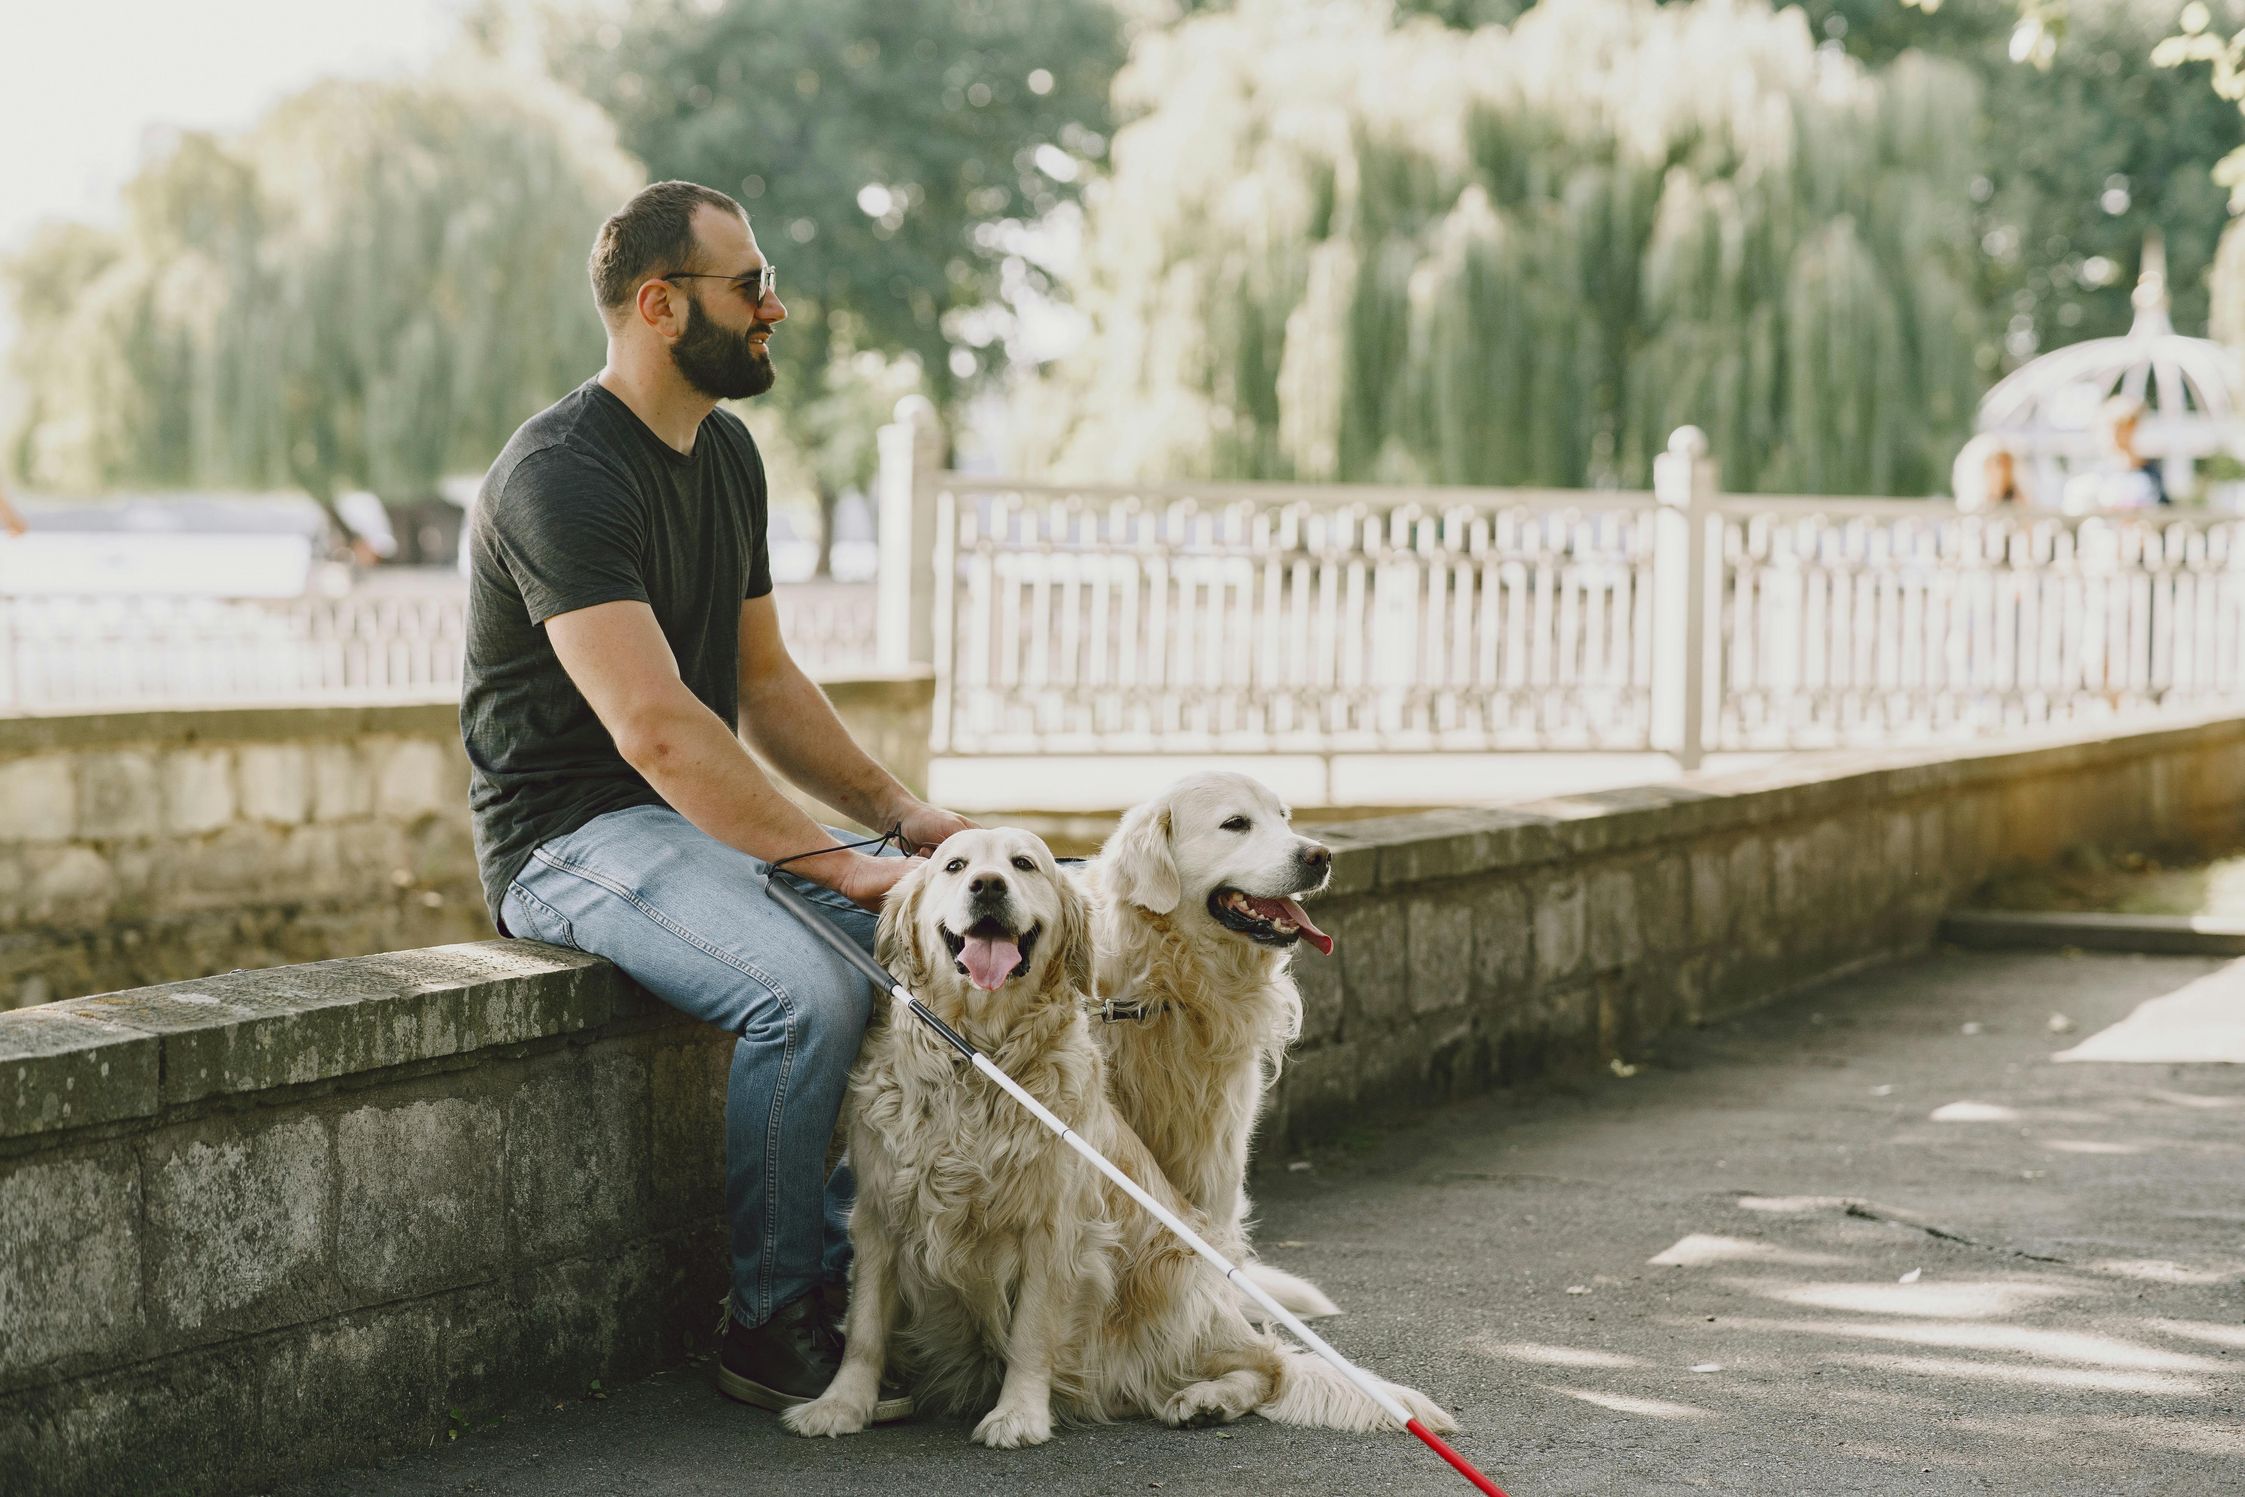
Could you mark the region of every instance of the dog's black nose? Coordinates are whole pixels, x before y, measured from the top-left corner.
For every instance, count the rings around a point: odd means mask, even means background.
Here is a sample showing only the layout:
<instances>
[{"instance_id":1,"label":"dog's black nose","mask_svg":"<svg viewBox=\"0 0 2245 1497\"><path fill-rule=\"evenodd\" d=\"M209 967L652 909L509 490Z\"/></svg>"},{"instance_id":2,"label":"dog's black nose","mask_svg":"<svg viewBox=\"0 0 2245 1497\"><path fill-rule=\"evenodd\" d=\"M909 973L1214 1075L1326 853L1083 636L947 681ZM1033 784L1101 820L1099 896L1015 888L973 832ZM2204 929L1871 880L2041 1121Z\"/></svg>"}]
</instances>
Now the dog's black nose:
<instances>
[{"instance_id":1,"label":"dog's black nose","mask_svg":"<svg viewBox=\"0 0 2245 1497\"><path fill-rule=\"evenodd\" d=\"M1303 864L1312 869L1322 870L1329 866L1332 858L1330 850L1322 845L1313 843L1300 850L1299 857Z\"/></svg>"},{"instance_id":2,"label":"dog's black nose","mask_svg":"<svg viewBox=\"0 0 2245 1497\"><path fill-rule=\"evenodd\" d=\"M1003 877L993 874L971 879L969 887L970 893L976 896L993 899L1002 896L1006 893L1006 884Z\"/></svg>"}]
</instances>

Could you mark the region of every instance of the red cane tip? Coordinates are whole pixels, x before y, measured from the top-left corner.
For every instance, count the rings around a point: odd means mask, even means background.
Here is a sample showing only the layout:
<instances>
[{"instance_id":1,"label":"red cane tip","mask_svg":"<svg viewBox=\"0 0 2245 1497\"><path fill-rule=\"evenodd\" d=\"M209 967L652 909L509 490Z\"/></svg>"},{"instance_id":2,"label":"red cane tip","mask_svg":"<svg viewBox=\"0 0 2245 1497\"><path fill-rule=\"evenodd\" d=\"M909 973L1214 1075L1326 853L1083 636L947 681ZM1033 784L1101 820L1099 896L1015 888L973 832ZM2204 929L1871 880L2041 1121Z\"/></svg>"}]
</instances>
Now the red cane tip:
<instances>
[{"instance_id":1,"label":"red cane tip","mask_svg":"<svg viewBox=\"0 0 2245 1497\"><path fill-rule=\"evenodd\" d=\"M1495 1484L1441 1438L1429 1430L1417 1418L1408 1420L1405 1427L1471 1482L1477 1489L1491 1497L1506 1497Z\"/></svg>"}]
</instances>

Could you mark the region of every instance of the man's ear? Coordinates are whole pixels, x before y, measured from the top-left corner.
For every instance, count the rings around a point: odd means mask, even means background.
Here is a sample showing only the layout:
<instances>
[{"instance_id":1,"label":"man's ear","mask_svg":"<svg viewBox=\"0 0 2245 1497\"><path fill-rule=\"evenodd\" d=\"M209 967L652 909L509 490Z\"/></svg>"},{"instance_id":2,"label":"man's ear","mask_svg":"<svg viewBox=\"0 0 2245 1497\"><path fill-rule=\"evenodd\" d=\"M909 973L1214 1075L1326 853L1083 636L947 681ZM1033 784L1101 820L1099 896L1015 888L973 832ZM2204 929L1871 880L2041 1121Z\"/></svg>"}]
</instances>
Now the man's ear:
<instances>
[{"instance_id":1,"label":"man's ear","mask_svg":"<svg viewBox=\"0 0 2245 1497\"><path fill-rule=\"evenodd\" d=\"M876 927L875 959L915 996L923 996L929 975L920 947L919 910L929 865L924 862L888 891Z\"/></svg>"},{"instance_id":2,"label":"man's ear","mask_svg":"<svg viewBox=\"0 0 2245 1497\"><path fill-rule=\"evenodd\" d=\"M1118 898L1158 914L1171 913L1181 898L1180 879L1172 848L1172 810L1167 799L1142 804L1128 813L1101 852L1100 861L1108 873L1109 887Z\"/></svg>"}]
</instances>

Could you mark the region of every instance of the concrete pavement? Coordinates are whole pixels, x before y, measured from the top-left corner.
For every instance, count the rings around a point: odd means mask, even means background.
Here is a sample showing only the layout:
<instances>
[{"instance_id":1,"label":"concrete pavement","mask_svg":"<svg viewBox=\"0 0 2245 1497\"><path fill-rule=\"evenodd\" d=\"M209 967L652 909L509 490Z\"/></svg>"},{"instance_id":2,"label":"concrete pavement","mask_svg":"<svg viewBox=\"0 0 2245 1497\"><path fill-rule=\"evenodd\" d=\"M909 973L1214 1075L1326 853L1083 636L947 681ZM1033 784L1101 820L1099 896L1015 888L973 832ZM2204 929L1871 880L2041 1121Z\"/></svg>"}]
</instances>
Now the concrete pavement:
<instances>
[{"instance_id":1,"label":"concrete pavement","mask_svg":"<svg viewBox=\"0 0 2245 1497\"><path fill-rule=\"evenodd\" d=\"M1459 1443L1515 1497L1696 1491L1749 1494L2204 1494L2245 1492L2245 1067L2213 1063L2057 1063L2053 1056L2194 982L2193 1011L2245 1009L2245 972L2213 958L1950 953L1884 967L1667 1044L1630 1074L1528 1088L1414 1118L1307 1162L1272 1161L1256 1182L1266 1257L1317 1279L1348 1311L1322 1328L1346 1353L1459 1409ZM443 1448L288 1488L294 1494L578 1494L827 1493L1465 1493L1468 1488L1405 1435L1348 1437L1246 1421L1222 1431L1171 1432L1144 1422L1067 1432L1036 1451L997 1453L970 1444L967 1421L922 1421L833 1443L800 1441L715 1394L701 1365L466 1433Z\"/></svg>"}]
</instances>

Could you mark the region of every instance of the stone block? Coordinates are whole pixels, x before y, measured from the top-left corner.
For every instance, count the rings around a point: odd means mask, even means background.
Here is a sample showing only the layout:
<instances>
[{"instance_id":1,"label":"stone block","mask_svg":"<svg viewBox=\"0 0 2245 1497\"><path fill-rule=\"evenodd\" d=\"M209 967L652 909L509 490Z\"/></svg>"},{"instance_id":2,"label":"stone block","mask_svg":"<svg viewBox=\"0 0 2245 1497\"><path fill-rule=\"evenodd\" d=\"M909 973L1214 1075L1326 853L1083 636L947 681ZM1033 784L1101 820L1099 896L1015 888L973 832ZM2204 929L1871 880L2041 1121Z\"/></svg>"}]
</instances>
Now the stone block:
<instances>
[{"instance_id":1,"label":"stone block","mask_svg":"<svg viewBox=\"0 0 2245 1497\"><path fill-rule=\"evenodd\" d=\"M657 1049L649 1059L651 1225L660 1229L723 1213L724 1176L724 1107L733 1049L731 1036L714 1032Z\"/></svg>"},{"instance_id":2,"label":"stone block","mask_svg":"<svg viewBox=\"0 0 2245 1497\"><path fill-rule=\"evenodd\" d=\"M312 801L311 767L307 750L297 743L247 744L238 751L241 813L248 819L293 826L309 819Z\"/></svg>"},{"instance_id":3,"label":"stone block","mask_svg":"<svg viewBox=\"0 0 2245 1497\"><path fill-rule=\"evenodd\" d=\"M1618 971L1634 966L1645 954L1645 941L1638 910L1637 885L1634 869L1608 865L1592 872L1587 881L1587 906L1586 913L1589 963L1593 971Z\"/></svg>"},{"instance_id":4,"label":"stone block","mask_svg":"<svg viewBox=\"0 0 2245 1497\"><path fill-rule=\"evenodd\" d=\"M595 1253L614 1243L643 1220L649 1141L645 1104L646 1064L635 1055L586 1053L566 1057L526 1078L507 1101L509 1239L519 1260L538 1261Z\"/></svg>"},{"instance_id":5,"label":"stone block","mask_svg":"<svg viewBox=\"0 0 2245 1497\"><path fill-rule=\"evenodd\" d=\"M1689 858L1691 945L1702 948L1723 944L1731 937L1733 912L1730 900L1729 850L1714 845L1693 848Z\"/></svg>"},{"instance_id":6,"label":"stone block","mask_svg":"<svg viewBox=\"0 0 2245 1497\"><path fill-rule=\"evenodd\" d=\"M0 1138L148 1116L156 1112L160 1058L157 1039L123 1025L79 1013L75 1003L45 1003L0 1015Z\"/></svg>"},{"instance_id":7,"label":"stone block","mask_svg":"<svg viewBox=\"0 0 2245 1497\"><path fill-rule=\"evenodd\" d=\"M1335 954L1341 960L1346 1008L1343 1030L1357 1039L1403 1018L1409 1013L1408 925L1405 912L1387 900L1357 901L1334 911L1336 923L1323 926L1335 940Z\"/></svg>"},{"instance_id":8,"label":"stone block","mask_svg":"<svg viewBox=\"0 0 2245 1497\"><path fill-rule=\"evenodd\" d=\"M134 1160L121 1149L56 1158L36 1155L0 1166L0 1342L0 1387L21 1380L35 1369L66 1361L99 1362L126 1350L141 1330L140 1184Z\"/></svg>"},{"instance_id":9,"label":"stone block","mask_svg":"<svg viewBox=\"0 0 2245 1497\"><path fill-rule=\"evenodd\" d=\"M1681 852L1659 854L1636 868L1636 901L1639 925L1646 948L1653 953L1666 956L1682 952L1691 942L1692 872L1689 857Z\"/></svg>"},{"instance_id":10,"label":"stone block","mask_svg":"<svg viewBox=\"0 0 2245 1497\"><path fill-rule=\"evenodd\" d=\"M27 874L22 917L30 924L63 927L88 927L101 925L112 914L118 893L117 880L110 862L97 851L85 846L66 845L32 850L22 861Z\"/></svg>"},{"instance_id":11,"label":"stone block","mask_svg":"<svg viewBox=\"0 0 2245 1497\"><path fill-rule=\"evenodd\" d=\"M343 824L335 829L343 863L355 886L373 895L386 895L396 888L409 886L413 879L411 846L405 828L395 821L379 820Z\"/></svg>"},{"instance_id":12,"label":"stone block","mask_svg":"<svg viewBox=\"0 0 2245 1497\"><path fill-rule=\"evenodd\" d=\"M63 841L73 836L77 828L77 789L70 757L58 754L39 754L0 760L0 844L30 841Z\"/></svg>"},{"instance_id":13,"label":"stone block","mask_svg":"<svg viewBox=\"0 0 2245 1497\"><path fill-rule=\"evenodd\" d=\"M233 821L237 810L231 753L221 748L175 750L164 755L161 766L165 830L175 835L193 835L213 831Z\"/></svg>"},{"instance_id":14,"label":"stone block","mask_svg":"<svg viewBox=\"0 0 2245 1497\"><path fill-rule=\"evenodd\" d=\"M1523 883L1507 879L1483 884L1473 894L1474 1001L1485 1008L1523 1001L1533 978L1534 941L1528 890Z\"/></svg>"},{"instance_id":15,"label":"stone block","mask_svg":"<svg viewBox=\"0 0 2245 1497\"><path fill-rule=\"evenodd\" d=\"M1768 845L1757 837L1749 836L1731 845L1725 862L1730 904L1732 940L1748 947L1765 938L1777 923L1770 881L1770 857Z\"/></svg>"},{"instance_id":16,"label":"stone block","mask_svg":"<svg viewBox=\"0 0 2245 1497\"><path fill-rule=\"evenodd\" d=\"M198 1341L215 1331L248 1332L315 1317L328 1309L334 1156L326 1125L319 1117L292 1117L261 1128L250 1118L221 1118L152 1136L143 1146L148 1195L146 1249L151 1263L152 1319L179 1336Z\"/></svg>"},{"instance_id":17,"label":"stone block","mask_svg":"<svg viewBox=\"0 0 2245 1497\"><path fill-rule=\"evenodd\" d=\"M404 738L393 742L379 753L375 801L380 814L407 822L424 815L456 813L466 800L465 777L455 772L452 760L436 742Z\"/></svg>"},{"instance_id":18,"label":"stone block","mask_svg":"<svg viewBox=\"0 0 2245 1497\"><path fill-rule=\"evenodd\" d=\"M155 757L150 751L118 750L85 754L80 760L77 834L94 839L152 837L162 833L162 799Z\"/></svg>"},{"instance_id":19,"label":"stone block","mask_svg":"<svg viewBox=\"0 0 2245 1497\"><path fill-rule=\"evenodd\" d=\"M280 899L291 903L298 896L290 880L285 834L270 827L238 821L207 836L175 848L159 859L156 873L163 905L169 910L202 910L239 907L260 900Z\"/></svg>"},{"instance_id":20,"label":"stone block","mask_svg":"<svg viewBox=\"0 0 2245 1497\"><path fill-rule=\"evenodd\" d=\"M335 1139L340 1204L337 1222L336 1269L352 1304L374 1303L466 1283L495 1271L504 1255L502 1116L496 1104L474 1097L445 1097L396 1107L363 1106L337 1119Z\"/></svg>"},{"instance_id":21,"label":"stone block","mask_svg":"<svg viewBox=\"0 0 2245 1497\"><path fill-rule=\"evenodd\" d=\"M317 743L307 747L311 781L311 815L316 821L327 822L363 819L372 814L374 799L374 780L370 764L352 745L344 743Z\"/></svg>"},{"instance_id":22,"label":"stone block","mask_svg":"<svg viewBox=\"0 0 2245 1497\"><path fill-rule=\"evenodd\" d=\"M1905 808L1886 812L1882 817L1878 849L1881 877L1876 884L1882 906L1893 906L1910 897L1928 875L1917 856L1915 814Z\"/></svg>"},{"instance_id":23,"label":"stone block","mask_svg":"<svg viewBox=\"0 0 2245 1497\"><path fill-rule=\"evenodd\" d=\"M1772 840L1770 877L1771 909L1775 915L1789 917L1803 913L1813 905L1817 896L1814 841L1811 831L1799 830L1779 835Z\"/></svg>"},{"instance_id":24,"label":"stone block","mask_svg":"<svg viewBox=\"0 0 2245 1497\"><path fill-rule=\"evenodd\" d=\"M302 1451L318 1451L320 1465L328 1467L441 1440L449 1421L450 1390L441 1372L453 1349L445 1345L445 1303L437 1300L389 1305L329 1319L277 1340L266 1355L258 1357L242 1412L255 1415L255 1444L280 1462L300 1463Z\"/></svg>"},{"instance_id":25,"label":"stone block","mask_svg":"<svg viewBox=\"0 0 2245 1497\"><path fill-rule=\"evenodd\" d=\"M86 1015L164 1037L163 1102L168 1107L210 1096L316 1081L588 1028L606 1021L629 984L615 968L597 958L525 942L486 941L255 971L102 995L72 1005ZM670 1012L681 1026L693 1022Z\"/></svg>"},{"instance_id":26,"label":"stone block","mask_svg":"<svg viewBox=\"0 0 2245 1497\"><path fill-rule=\"evenodd\" d=\"M1343 952L1337 947L1334 955L1323 957L1310 948L1298 947L1288 970L1302 1001L1303 1031L1298 1044L1315 1045L1327 1042L1341 1033L1345 1008ZM1317 911L1321 922L1343 905Z\"/></svg>"},{"instance_id":27,"label":"stone block","mask_svg":"<svg viewBox=\"0 0 2245 1497\"><path fill-rule=\"evenodd\" d=\"M1581 972L1587 950L1584 886L1579 878L1572 873L1561 873L1536 886L1532 894L1536 986L1545 987L1565 982Z\"/></svg>"},{"instance_id":28,"label":"stone block","mask_svg":"<svg viewBox=\"0 0 2245 1497\"><path fill-rule=\"evenodd\" d=\"M1334 1136L1356 1116L1359 1085L1360 1058L1355 1043L1344 1043L1311 1049L1290 1057L1280 1078L1268 1130L1279 1146L1280 1156L1309 1142Z\"/></svg>"},{"instance_id":29,"label":"stone block","mask_svg":"<svg viewBox=\"0 0 2245 1497\"><path fill-rule=\"evenodd\" d=\"M1468 892L1459 890L1411 897L1406 910L1409 1007L1414 1014L1431 1014L1464 1007L1472 998L1474 963L1474 915Z\"/></svg>"},{"instance_id":30,"label":"stone block","mask_svg":"<svg viewBox=\"0 0 2245 1497\"><path fill-rule=\"evenodd\" d=\"M232 1341L77 1379L35 1387L8 1400L0 1421L0 1471L10 1479L5 1490L48 1497L158 1497L264 1489L250 1484L274 1469L244 1388L255 1386L260 1346ZM290 1452L297 1466L308 1464L300 1445Z\"/></svg>"}]
</instances>

